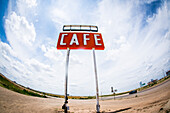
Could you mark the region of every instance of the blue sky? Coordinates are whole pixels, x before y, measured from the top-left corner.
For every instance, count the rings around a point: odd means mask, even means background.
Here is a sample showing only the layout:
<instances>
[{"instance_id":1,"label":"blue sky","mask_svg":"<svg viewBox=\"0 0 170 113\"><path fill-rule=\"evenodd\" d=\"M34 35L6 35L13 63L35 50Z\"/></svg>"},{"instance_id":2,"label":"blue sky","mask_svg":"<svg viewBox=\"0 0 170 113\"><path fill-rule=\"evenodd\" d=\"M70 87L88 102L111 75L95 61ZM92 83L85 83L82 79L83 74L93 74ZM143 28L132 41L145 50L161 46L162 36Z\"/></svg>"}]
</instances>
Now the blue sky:
<instances>
[{"instance_id":1,"label":"blue sky","mask_svg":"<svg viewBox=\"0 0 170 113\"><path fill-rule=\"evenodd\" d=\"M0 5L1 12L0 13L0 30L1 34L0 32L1 41L6 42L4 43L8 43L6 37L4 29L4 25L3 27L4 23L4 18L3 17L5 14L6 10L8 6L8 0L2 0L4 1L1 0Z\"/></svg>"},{"instance_id":2,"label":"blue sky","mask_svg":"<svg viewBox=\"0 0 170 113\"><path fill-rule=\"evenodd\" d=\"M110 94L112 86L120 92L129 90L140 87L139 82L141 81L146 83L150 81L150 79L158 79L164 76L162 70L167 71L170 69L170 14L170 2L167 0L131 0L127 1L121 0L83 0L79 1L75 0L53 0L49 1L35 0L0 0L0 52L0 72L2 73L12 80L27 87L46 92L58 94L64 94L64 86L66 51L64 50L57 50L56 47L58 36L62 30L62 26L66 24L98 25L99 31L102 34L105 45L105 50L103 51L98 50L96 52L100 94ZM95 84L92 51L86 50L71 50L69 69L69 95L95 95Z\"/></svg>"}]
</instances>

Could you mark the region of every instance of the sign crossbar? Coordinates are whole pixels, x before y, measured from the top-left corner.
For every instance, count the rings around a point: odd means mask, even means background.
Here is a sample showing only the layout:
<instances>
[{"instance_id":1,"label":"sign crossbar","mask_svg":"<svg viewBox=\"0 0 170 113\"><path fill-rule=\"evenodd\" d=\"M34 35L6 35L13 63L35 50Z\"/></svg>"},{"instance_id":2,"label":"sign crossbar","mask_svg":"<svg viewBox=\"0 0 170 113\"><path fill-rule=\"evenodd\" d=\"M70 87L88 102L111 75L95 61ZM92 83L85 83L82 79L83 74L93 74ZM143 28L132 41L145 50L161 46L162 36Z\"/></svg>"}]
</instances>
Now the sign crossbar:
<instances>
[{"instance_id":1,"label":"sign crossbar","mask_svg":"<svg viewBox=\"0 0 170 113\"><path fill-rule=\"evenodd\" d=\"M63 27L63 31L87 31L98 32L98 27L97 26L89 25L64 25Z\"/></svg>"}]
</instances>

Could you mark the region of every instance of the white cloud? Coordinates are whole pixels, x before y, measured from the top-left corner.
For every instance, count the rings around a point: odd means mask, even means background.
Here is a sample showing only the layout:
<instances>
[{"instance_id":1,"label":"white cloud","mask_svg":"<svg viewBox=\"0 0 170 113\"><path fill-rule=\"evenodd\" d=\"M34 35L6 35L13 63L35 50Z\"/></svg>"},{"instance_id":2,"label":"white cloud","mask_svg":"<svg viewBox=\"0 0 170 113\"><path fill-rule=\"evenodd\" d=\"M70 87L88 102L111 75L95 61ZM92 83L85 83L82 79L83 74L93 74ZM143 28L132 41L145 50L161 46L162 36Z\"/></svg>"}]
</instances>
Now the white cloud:
<instances>
[{"instance_id":1,"label":"white cloud","mask_svg":"<svg viewBox=\"0 0 170 113\"><path fill-rule=\"evenodd\" d=\"M26 0L24 1L28 4L28 8L29 7L37 6L36 0Z\"/></svg>"},{"instance_id":2,"label":"white cloud","mask_svg":"<svg viewBox=\"0 0 170 113\"><path fill-rule=\"evenodd\" d=\"M53 1L51 7L49 9L49 15L52 21L55 22L57 30L61 30L62 26L65 24L95 24L96 22L96 18L94 14L92 12L96 9L97 5L97 1L91 1L85 2L87 1L83 1L71 0L73 1L68 0L62 1L64 0L56 0L58 1Z\"/></svg>"},{"instance_id":3,"label":"white cloud","mask_svg":"<svg viewBox=\"0 0 170 113\"><path fill-rule=\"evenodd\" d=\"M96 51L97 68L98 72L100 92L106 94L110 93L110 87L112 86L118 90L118 92L124 91L138 87L140 81L146 82L153 78L160 78L162 73L159 69L169 70L170 56L169 52L170 48L170 23L169 2L165 2L160 9L152 16L147 17L140 9L147 1L104 1L106 0L98 1L65 1L61 0L55 1L30 1L18 0L13 12L9 11L8 16L5 21L5 31L10 45L0 42L1 51L0 58L2 62L0 64L0 70L8 75L8 77L13 79L24 85L40 90L60 94L64 94L64 88L65 64L67 51L65 50L61 51L56 49L56 42L58 37L58 33L62 30L62 25L67 24L96 24L99 28L99 32L101 32L104 40L106 49L103 51ZM95 84L92 51L74 50L70 50L69 75L69 93L72 95L95 95Z\"/></svg>"},{"instance_id":4,"label":"white cloud","mask_svg":"<svg viewBox=\"0 0 170 113\"><path fill-rule=\"evenodd\" d=\"M126 76L130 76L129 74L133 75L133 79L135 80L131 86L135 88L140 80L148 80L158 75L160 76L160 72L158 72L159 68L166 68L162 64L164 64L160 58L164 56L167 59L169 59L168 48L170 48L169 44L169 40L165 39L164 38L169 31L169 24L162 24L165 23L169 23L168 19L170 16L168 12L167 5L169 5L165 2L164 6L158 10L158 13L153 15L153 17L148 17L147 21L147 25L143 26L144 21L143 18L144 17L138 8L140 7L141 2L127 2L123 3L118 1L101 1L99 4L99 19L98 23L100 29L102 26L103 36L106 46L105 54L107 55L105 60L101 60L107 69L109 71L101 73L109 78L104 80L106 80L110 86L114 84L116 86L123 89L127 86L119 85L125 82L133 80L131 78L125 81ZM142 62L146 62L145 68L143 68ZM106 63L104 62L112 60L112 63ZM104 57L106 55L100 54L100 57ZM151 58L150 60L146 60L147 56ZM141 77L136 78L137 75L140 75ZM153 70L154 68L158 68L158 70ZM130 69L133 73L129 73ZM135 70L140 70L140 74L138 71ZM100 77L104 79L106 77ZM101 70L103 67L101 65ZM132 82L129 82L129 86L130 84Z\"/></svg>"},{"instance_id":5,"label":"white cloud","mask_svg":"<svg viewBox=\"0 0 170 113\"><path fill-rule=\"evenodd\" d=\"M63 57L64 57L61 51L58 50L54 47L49 47L51 48L47 48L45 54L44 52L44 56L55 61L63 61L64 60Z\"/></svg>"},{"instance_id":6,"label":"white cloud","mask_svg":"<svg viewBox=\"0 0 170 113\"><path fill-rule=\"evenodd\" d=\"M14 41L16 42L13 37L15 37L17 41L18 41L22 44L25 44L31 46L32 44L35 40L36 34L34 26L32 23L29 24L25 17L21 17L19 16L14 12L13 11L7 20L6 18L5 25L6 31L8 36L7 36L9 41L10 41L11 44L13 40ZM9 32L11 33L8 33Z\"/></svg>"},{"instance_id":7,"label":"white cloud","mask_svg":"<svg viewBox=\"0 0 170 113\"><path fill-rule=\"evenodd\" d=\"M21 5L28 6L26 7L31 8L37 6L37 4L36 0L18 0L17 3L18 7L20 7Z\"/></svg>"},{"instance_id":8,"label":"white cloud","mask_svg":"<svg viewBox=\"0 0 170 113\"><path fill-rule=\"evenodd\" d=\"M42 45L41 48L42 51L45 52L48 50L46 48L45 45Z\"/></svg>"},{"instance_id":9,"label":"white cloud","mask_svg":"<svg viewBox=\"0 0 170 113\"><path fill-rule=\"evenodd\" d=\"M12 56L16 56L16 54L9 45L0 41L1 49L2 56L3 55Z\"/></svg>"},{"instance_id":10,"label":"white cloud","mask_svg":"<svg viewBox=\"0 0 170 113\"><path fill-rule=\"evenodd\" d=\"M0 66L0 71L4 74L9 78L27 87L34 88L40 90L42 90L48 92L52 92L54 93L54 90L47 88L50 87L54 87L55 82L62 84L58 76L59 74L57 73L63 71L62 69L58 70L58 69L59 68L54 65L45 64L43 61L43 63L38 60L34 58L30 59L26 59L23 61L22 61L19 59L18 58L16 54L17 54L8 44L1 42L0 43L0 48L1 52L0 57L1 61ZM58 88L55 91L56 91L61 94L63 92L61 89L61 87L55 86L56 87L52 89ZM47 89L42 89L45 88ZM61 76L60 78L62 78Z\"/></svg>"},{"instance_id":11,"label":"white cloud","mask_svg":"<svg viewBox=\"0 0 170 113\"><path fill-rule=\"evenodd\" d=\"M2 62L1 63L1 67L0 65L1 71L2 72L4 72L10 79L20 81L21 83L20 79L26 75L27 73L31 73L27 70L26 69L26 65L25 67L24 63L19 60L18 60L16 52L14 52L14 51L8 44L1 42L0 41L0 46L1 54L0 58ZM5 70L2 69L6 68L5 69Z\"/></svg>"},{"instance_id":12,"label":"white cloud","mask_svg":"<svg viewBox=\"0 0 170 113\"><path fill-rule=\"evenodd\" d=\"M25 17L29 23L31 22L35 22L39 19L37 19L38 13L37 15L38 4L36 0L16 0L15 2L16 6L14 8L17 10L14 10L18 16ZM15 1L9 0L9 4L10 2L14 2Z\"/></svg>"},{"instance_id":13,"label":"white cloud","mask_svg":"<svg viewBox=\"0 0 170 113\"><path fill-rule=\"evenodd\" d=\"M29 57L32 55L28 52L31 51L33 52L33 43L35 42L36 36L35 28L33 24L34 23L28 23L28 22L25 17L18 16L15 12L11 12L8 17L5 21L5 34L6 32L7 39L9 42L11 46L14 50L16 52L17 52L18 57L23 59L27 57Z\"/></svg>"}]
</instances>

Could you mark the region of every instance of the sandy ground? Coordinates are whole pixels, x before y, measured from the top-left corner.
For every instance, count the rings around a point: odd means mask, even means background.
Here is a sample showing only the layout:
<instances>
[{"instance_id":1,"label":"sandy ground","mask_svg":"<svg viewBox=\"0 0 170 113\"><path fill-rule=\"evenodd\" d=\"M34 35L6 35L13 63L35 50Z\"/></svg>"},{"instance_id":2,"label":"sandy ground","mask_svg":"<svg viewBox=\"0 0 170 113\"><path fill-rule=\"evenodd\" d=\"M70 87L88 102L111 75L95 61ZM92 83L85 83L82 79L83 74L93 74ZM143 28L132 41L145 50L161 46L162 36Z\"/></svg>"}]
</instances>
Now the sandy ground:
<instances>
[{"instance_id":1,"label":"sandy ground","mask_svg":"<svg viewBox=\"0 0 170 113\"><path fill-rule=\"evenodd\" d=\"M101 105L100 111L104 112L119 113L170 113L170 80L164 84L160 86L144 92L138 94L134 94L130 96L113 100L100 100L100 107ZM9 90L4 88L0 87L0 113L57 113L62 111L61 107L64 103L64 99L56 98L42 98L23 95ZM69 102L70 112L79 113L83 113L95 112L96 106L96 100L92 99L94 100L69 100Z\"/></svg>"}]
</instances>

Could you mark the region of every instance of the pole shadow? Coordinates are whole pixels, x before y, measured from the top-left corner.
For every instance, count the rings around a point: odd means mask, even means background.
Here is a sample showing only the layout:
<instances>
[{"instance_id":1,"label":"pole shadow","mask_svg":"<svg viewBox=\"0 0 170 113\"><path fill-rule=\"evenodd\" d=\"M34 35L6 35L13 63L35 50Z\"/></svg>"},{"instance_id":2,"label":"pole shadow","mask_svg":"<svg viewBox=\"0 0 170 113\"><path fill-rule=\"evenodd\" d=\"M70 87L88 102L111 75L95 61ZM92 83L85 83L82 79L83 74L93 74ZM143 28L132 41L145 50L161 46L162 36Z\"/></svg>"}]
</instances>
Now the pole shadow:
<instances>
[{"instance_id":1,"label":"pole shadow","mask_svg":"<svg viewBox=\"0 0 170 113\"><path fill-rule=\"evenodd\" d=\"M118 110L111 112L105 112L108 113L116 113L128 110L132 108L133 107L130 107L126 108Z\"/></svg>"}]
</instances>

